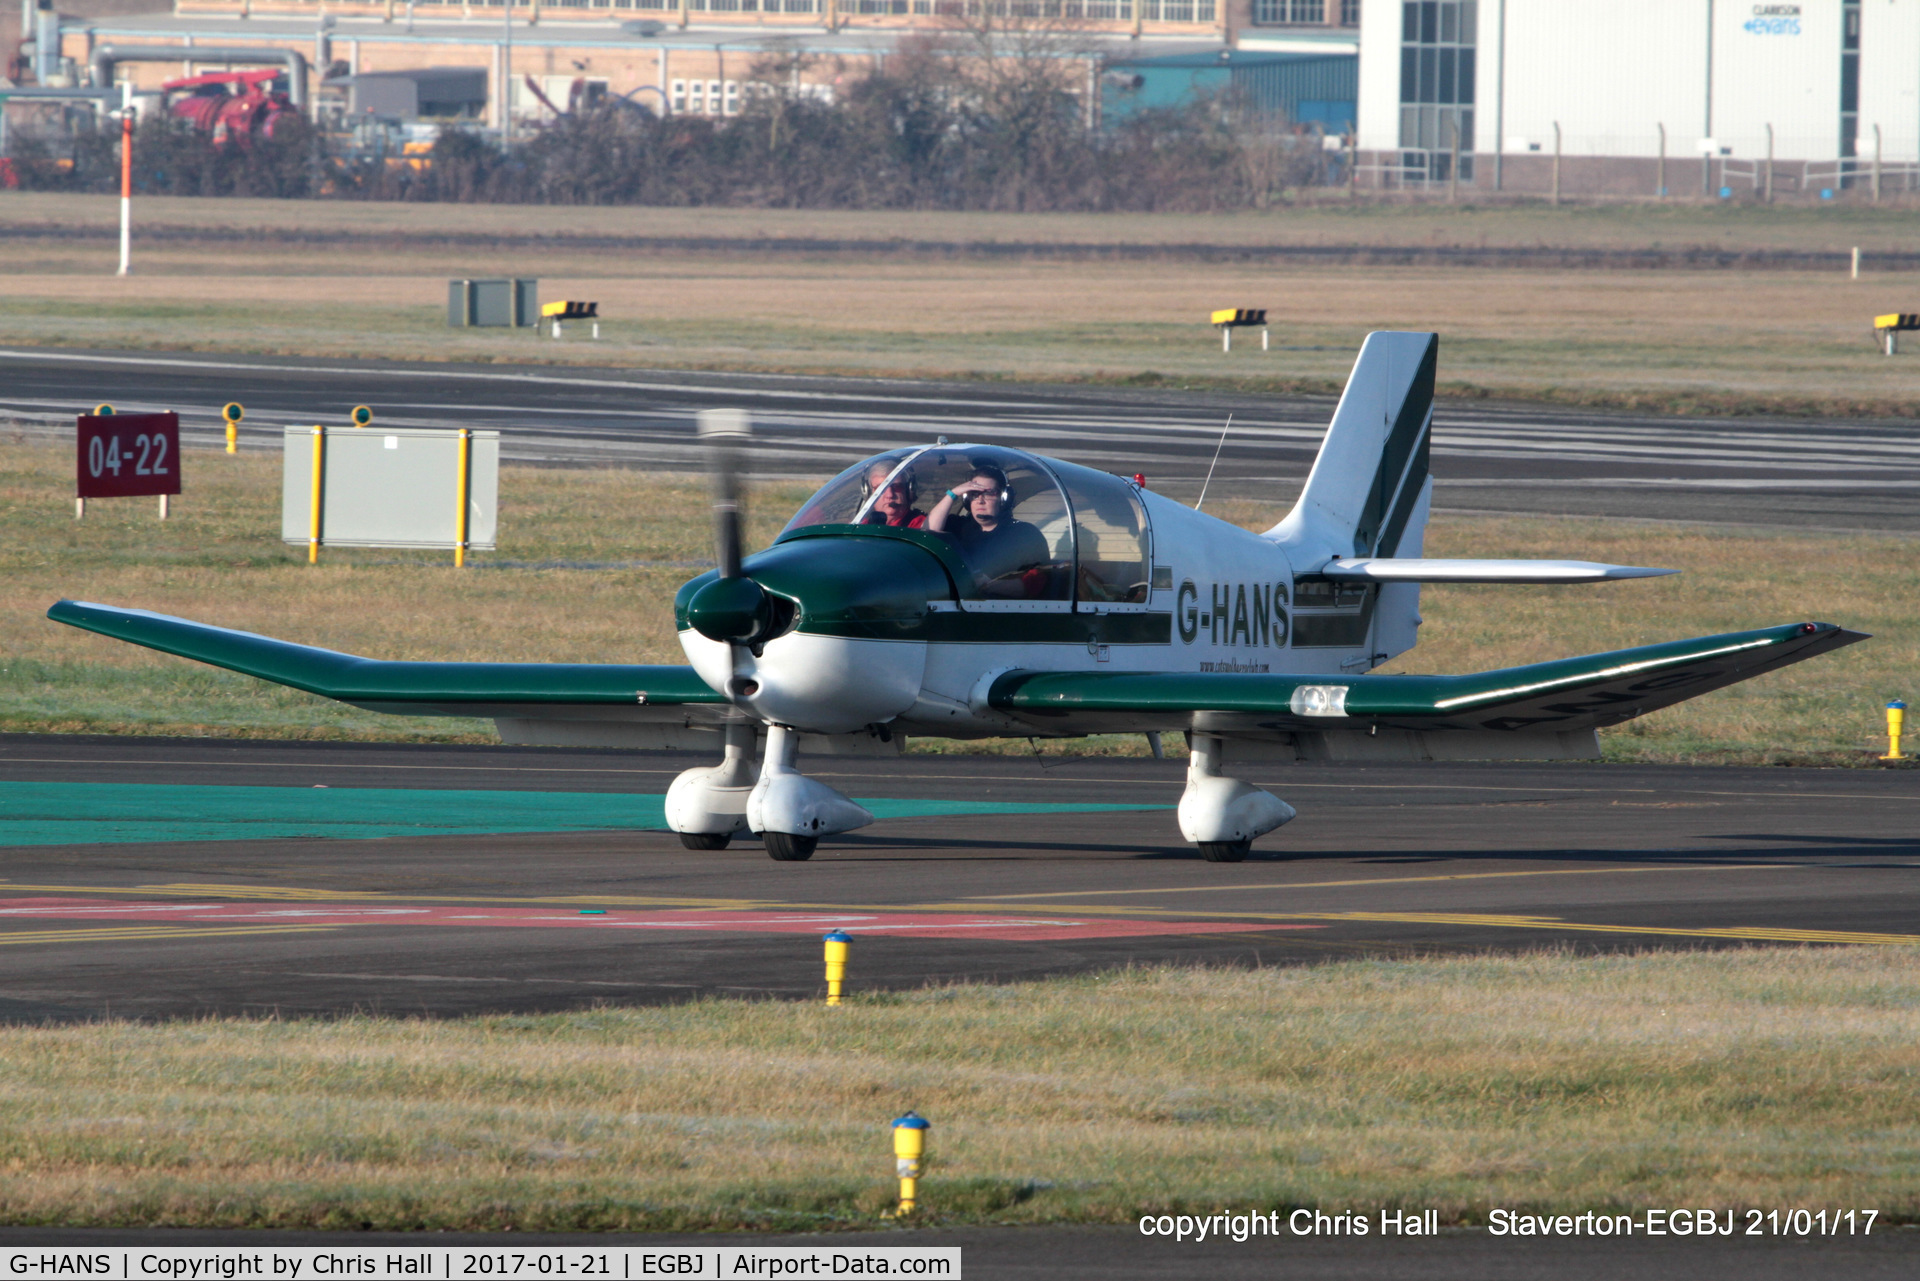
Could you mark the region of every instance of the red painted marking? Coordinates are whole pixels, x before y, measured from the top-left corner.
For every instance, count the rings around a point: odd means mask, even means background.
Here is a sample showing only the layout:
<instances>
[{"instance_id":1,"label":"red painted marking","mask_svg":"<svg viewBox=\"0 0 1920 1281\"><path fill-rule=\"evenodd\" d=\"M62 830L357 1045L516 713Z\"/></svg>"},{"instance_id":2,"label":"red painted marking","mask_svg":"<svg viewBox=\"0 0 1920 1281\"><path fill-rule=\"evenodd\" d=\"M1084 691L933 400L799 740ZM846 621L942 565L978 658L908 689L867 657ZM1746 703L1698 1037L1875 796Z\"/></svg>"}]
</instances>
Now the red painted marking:
<instances>
[{"instance_id":1,"label":"red painted marking","mask_svg":"<svg viewBox=\"0 0 1920 1281\"><path fill-rule=\"evenodd\" d=\"M579 915L577 910L554 907L472 906L416 906L354 903L122 902L85 899L0 899L0 927L11 921L66 920L180 923L374 925L393 924L815 934L838 928L858 933L939 938L1000 938L1020 941L1231 933L1286 929L1313 929L1319 926L1192 921L1091 919L954 913L892 913L829 909L814 910L610 909L603 915Z\"/></svg>"}]
</instances>

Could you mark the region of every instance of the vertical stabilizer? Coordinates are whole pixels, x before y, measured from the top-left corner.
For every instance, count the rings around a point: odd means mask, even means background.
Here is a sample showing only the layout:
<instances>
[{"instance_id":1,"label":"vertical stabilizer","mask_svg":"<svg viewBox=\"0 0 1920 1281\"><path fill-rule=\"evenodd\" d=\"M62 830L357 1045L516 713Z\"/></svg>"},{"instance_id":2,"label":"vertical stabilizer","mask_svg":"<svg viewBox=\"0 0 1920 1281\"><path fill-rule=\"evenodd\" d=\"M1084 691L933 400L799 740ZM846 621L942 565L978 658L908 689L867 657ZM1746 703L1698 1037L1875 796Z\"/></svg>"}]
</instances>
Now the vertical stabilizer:
<instances>
[{"instance_id":1,"label":"vertical stabilizer","mask_svg":"<svg viewBox=\"0 0 1920 1281\"><path fill-rule=\"evenodd\" d=\"M1312 572L1334 557L1419 555L1426 507L1421 500L1428 482L1431 417L1439 337L1433 333L1375 332L1367 336L1300 497L1292 511L1265 536L1284 544L1297 571Z\"/></svg>"},{"instance_id":2,"label":"vertical stabilizer","mask_svg":"<svg viewBox=\"0 0 1920 1281\"><path fill-rule=\"evenodd\" d=\"M1265 536L1283 546L1296 574L1314 574L1336 557L1421 557L1431 498L1429 467L1432 408L1437 362L1438 334L1382 331L1370 334L1364 343L1302 493L1291 512ZM1364 649L1340 663L1344 670L1368 669L1414 646L1419 625L1419 583L1403 582L1379 586Z\"/></svg>"}]
</instances>

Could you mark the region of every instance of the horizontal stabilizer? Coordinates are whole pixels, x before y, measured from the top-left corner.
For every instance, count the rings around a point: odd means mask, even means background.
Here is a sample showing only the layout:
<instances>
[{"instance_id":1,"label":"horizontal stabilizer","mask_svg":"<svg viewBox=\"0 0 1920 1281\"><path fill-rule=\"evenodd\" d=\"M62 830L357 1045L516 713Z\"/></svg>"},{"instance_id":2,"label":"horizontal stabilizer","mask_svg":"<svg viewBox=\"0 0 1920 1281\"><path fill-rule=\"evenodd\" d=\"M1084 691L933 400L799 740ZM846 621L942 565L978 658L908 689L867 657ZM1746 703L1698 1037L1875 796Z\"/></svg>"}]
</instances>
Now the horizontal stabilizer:
<instances>
[{"instance_id":1,"label":"horizontal stabilizer","mask_svg":"<svg viewBox=\"0 0 1920 1281\"><path fill-rule=\"evenodd\" d=\"M1337 581L1367 582L1565 584L1655 577L1677 574L1679 570L1619 565L1570 560L1428 559L1418 558L1342 558L1331 561L1319 573Z\"/></svg>"},{"instance_id":2,"label":"horizontal stabilizer","mask_svg":"<svg viewBox=\"0 0 1920 1281\"><path fill-rule=\"evenodd\" d=\"M988 694L991 707L1064 731L1095 729L1158 716L1167 725L1177 718L1212 732L1262 734L1375 726L1423 731L1490 731L1565 732L1608 726L1867 638L1831 624L1810 622L1674 642L1467 675L1431 676L1369 674L1351 677L1216 673L1063 673L1011 672L996 679Z\"/></svg>"},{"instance_id":3,"label":"horizontal stabilizer","mask_svg":"<svg viewBox=\"0 0 1920 1281\"><path fill-rule=\"evenodd\" d=\"M388 711L474 716L513 715L517 709L588 705L638 707L725 703L724 699L687 666L591 664L416 662L377 660L213 626L148 611L64 600L49 609L49 619L113 638L348 703Z\"/></svg>"}]
</instances>

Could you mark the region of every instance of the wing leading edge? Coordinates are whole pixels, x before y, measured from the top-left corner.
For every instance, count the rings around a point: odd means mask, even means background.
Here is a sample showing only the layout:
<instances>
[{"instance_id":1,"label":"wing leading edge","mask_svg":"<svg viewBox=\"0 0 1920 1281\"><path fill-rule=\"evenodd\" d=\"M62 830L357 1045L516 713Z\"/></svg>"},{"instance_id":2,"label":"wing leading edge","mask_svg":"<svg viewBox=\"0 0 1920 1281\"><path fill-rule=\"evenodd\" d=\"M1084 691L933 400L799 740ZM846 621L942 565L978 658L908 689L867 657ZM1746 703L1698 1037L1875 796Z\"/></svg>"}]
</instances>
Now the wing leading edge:
<instances>
[{"instance_id":1,"label":"wing leading edge","mask_svg":"<svg viewBox=\"0 0 1920 1281\"><path fill-rule=\"evenodd\" d=\"M1338 558L1316 572L1335 581L1371 582L1565 584L1611 581L1673 575L1677 570L1570 560L1510 560L1407 558Z\"/></svg>"},{"instance_id":2,"label":"wing leading edge","mask_svg":"<svg viewBox=\"0 0 1920 1281\"><path fill-rule=\"evenodd\" d=\"M591 664L415 662L377 660L145 611L62 599L47 612L50 619L113 638L374 710L483 717L549 715L567 707L662 708L662 716L681 721L685 705L724 704L726 700L687 666Z\"/></svg>"},{"instance_id":3,"label":"wing leading edge","mask_svg":"<svg viewBox=\"0 0 1920 1281\"><path fill-rule=\"evenodd\" d=\"M1832 624L1809 622L1653 645L1514 668L1457 676L1365 675L1352 677L1184 673L1007 673L993 682L987 700L992 707L1065 733L1064 721L1078 721L1098 730L1115 726L1120 719L1148 720L1230 734L1344 730L1366 732L1373 727L1422 731L1565 733L1608 726L1867 638Z\"/></svg>"}]
</instances>

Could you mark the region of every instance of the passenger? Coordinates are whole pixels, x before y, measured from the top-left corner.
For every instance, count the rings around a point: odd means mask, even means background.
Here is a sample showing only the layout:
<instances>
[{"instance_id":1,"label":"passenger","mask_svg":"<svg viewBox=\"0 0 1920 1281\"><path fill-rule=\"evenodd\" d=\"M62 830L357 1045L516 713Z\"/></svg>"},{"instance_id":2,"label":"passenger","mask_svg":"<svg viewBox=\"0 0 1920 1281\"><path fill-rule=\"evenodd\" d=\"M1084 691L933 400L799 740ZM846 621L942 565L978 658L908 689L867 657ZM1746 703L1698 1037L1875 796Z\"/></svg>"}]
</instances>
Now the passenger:
<instances>
[{"instance_id":1,"label":"passenger","mask_svg":"<svg viewBox=\"0 0 1920 1281\"><path fill-rule=\"evenodd\" d=\"M878 493L862 524L920 529L928 525L928 515L914 509L913 504L917 496L917 484L910 468L903 471L889 483L895 464L883 460L870 465L864 486L869 493Z\"/></svg>"},{"instance_id":2,"label":"passenger","mask_svg":"<svg viewBox=\"0 0 1920 1281\"><path fill-rule=\"evenodd\" d=\"M1004 471L991 464L980 464L967 481L949 490L927 515L926 528L953 538L983 594L1004 597L1038 597L1046 594L1045 567L1052 557L1045 536L1031 523L1010 518L1014 497ZM956 506L965 509L956 516Z\"/></svg>"}]
</instances>

